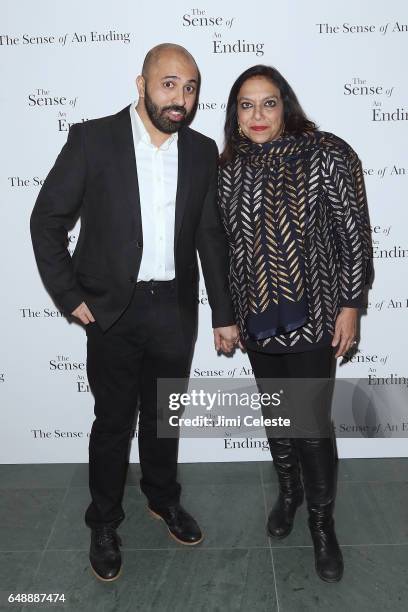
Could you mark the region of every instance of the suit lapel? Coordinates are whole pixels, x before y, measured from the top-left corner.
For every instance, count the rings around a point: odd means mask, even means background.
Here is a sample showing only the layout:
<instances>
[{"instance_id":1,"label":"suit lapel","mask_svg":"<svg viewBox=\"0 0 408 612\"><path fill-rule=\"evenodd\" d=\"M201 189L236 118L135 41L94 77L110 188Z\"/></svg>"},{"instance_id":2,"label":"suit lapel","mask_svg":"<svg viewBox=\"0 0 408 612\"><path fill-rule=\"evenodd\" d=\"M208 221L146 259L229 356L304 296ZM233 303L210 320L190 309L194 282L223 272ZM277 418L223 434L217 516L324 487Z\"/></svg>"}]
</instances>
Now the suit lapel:
<instances>
[{"instance_id":1,"label":"suit lapel","mask_svg":"<svg viewBox=\"0 0 408 612\"><path fill-rule=\"evenodd\" d=\"M174 250L175 250L179 233L181 228L183 217L188 200L191 183L192 152L191 145L191 132L186 128L182 128L179 133L178 138L178 166L177 189L176 195L175 218L174 245Z\"/></svg>"},{"instance_id":2,"label":"suit lapel","mask_svg":"<svg viewBox=\"0 0 408 612\"><path fill-rule=\"evenodd\" d=\"M118 114L111 124L112 137L114 148L114 157L119 174L121 178L121 187L128 201L132 218L134 219L136 228L141 230L142 226L139 189L136 162L129 106L118 113Z\"/></svg>"},{"instance_id":3,"label":"suit lapel","mask_svg":"<svg viewBox=\"0 0 408 612\"><path fill-rule=\"evenodd\" d=\"M114 147L114 156L117 168L121 178L123 190L128 201L132 216L136 224L136 228L142 228L139 187L138 182L136 162L129 107L125 107L111 123L112 138ZM188 200L191 183L192 154L191 147L191 132L186 128L182 128L178 136L178 169L175 214L174 247L175 249L182 222L183 217Z\"/></svg>"}]
</instances>

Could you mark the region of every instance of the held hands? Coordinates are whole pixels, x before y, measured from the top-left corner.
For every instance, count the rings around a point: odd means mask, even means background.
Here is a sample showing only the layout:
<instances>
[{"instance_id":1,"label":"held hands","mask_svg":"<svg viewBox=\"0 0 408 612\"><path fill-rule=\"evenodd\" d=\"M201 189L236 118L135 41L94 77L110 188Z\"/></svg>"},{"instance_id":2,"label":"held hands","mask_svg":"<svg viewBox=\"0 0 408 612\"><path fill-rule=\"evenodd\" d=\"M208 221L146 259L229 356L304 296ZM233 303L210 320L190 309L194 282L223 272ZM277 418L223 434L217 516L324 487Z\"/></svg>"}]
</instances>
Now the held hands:
<instances>
[{"instance_id":1,"label":"held hands","mask_svg":"<svg viewBox=\"0 0 408 612\"><path fill-rule=\"evenodd\" d=\"M91 322L95 322L95 320L92 314L89 309L85 303L86 302L83 302L70 314L80 320L84 325L88 325Z\"/></svg>"},{"instance_id":2,"label":"held hands","mask_svg":"<svg viewBox=\"0 0 408 612\"><path fill-rule=\"evenodd\" d=\"M214 345L216 351L221 351L225 353L229 353L237 346L243 350L243 346L241 342L237 325L230 325L232 326L213 328L214 336Z\"/></svg>"},{"instance_id":3,"label":"held hands","mask_svg":"<svg viewBox=\"0 0 408 612\"><path fill-rule=\"evenodd\" d=\"M358 309L356 308L343 307L340 312L336 320L335 327L335 331L331 346L334 347L339 344L335 357L343 356L353 345L357 344L356 338L357 330L357 317Z\"/></svg>"}]
</instances>

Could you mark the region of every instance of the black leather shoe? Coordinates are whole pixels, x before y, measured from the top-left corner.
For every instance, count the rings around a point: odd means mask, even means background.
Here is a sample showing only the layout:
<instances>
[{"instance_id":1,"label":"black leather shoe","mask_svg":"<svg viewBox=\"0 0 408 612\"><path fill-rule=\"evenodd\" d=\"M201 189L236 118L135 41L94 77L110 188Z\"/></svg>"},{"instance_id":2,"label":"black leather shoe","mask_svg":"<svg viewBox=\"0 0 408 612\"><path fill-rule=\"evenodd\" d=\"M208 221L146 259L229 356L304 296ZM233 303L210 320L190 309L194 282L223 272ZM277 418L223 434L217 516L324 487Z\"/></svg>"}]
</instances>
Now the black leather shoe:
<instances>
[{"instance_id":1,"label":"black leather shoe","mask_svg":"<svg viewBox=\"0 0 408 612\"><path fill-rule=\"evenodd\" d=\"M184 510L180 504L177 504L159 508L148 505L149 511L156 519L162 519L167 525L170 535L178 542L185 545L198 545L203 539L203 535L197 523L193 517Z\"/></svg>"},{"instance_id":2,"label":"black leather shoe","mask_svg":"<svg viewBox=\"0 0 408 612\"><path fill-rule=\"evenodd\" d=\"M297 508L303 503L304 495L303 488L293 491L289 494L285 494L280 491L278 498L273 507L269 515L267 523L267 532L269 536L279 539L287 537L290 533L292 531L294 519Z\"/></svg>"},{"instance_id":3,"label":"black leather shoe","mask_svg":"<svg viewBox=\"0 0 408 612\"><path fill-rule=\"evenodd\" d=\"M119 547L122 543L120 538L115 529L109 526L101 526L91 530L91 544L89 557L92 569L98 579L105 581L111 581L115 580L119 577L121 570L121 555Z\"/></svg>"},{"instance_id":4,"label":"black leather shoe","mask_svg":"<svg viewBox=\"0 0 408 612\"><path fill-rule=\"evenodd\" d=\"M343 575L344 567L342 553L337 540L334 528L334 521L330 520L326 525L316 526L309 520L309 524L315 552L315 566L318 576L323 580L327 582L336 582L340 581Z\"/></svg>"}]
</instances>

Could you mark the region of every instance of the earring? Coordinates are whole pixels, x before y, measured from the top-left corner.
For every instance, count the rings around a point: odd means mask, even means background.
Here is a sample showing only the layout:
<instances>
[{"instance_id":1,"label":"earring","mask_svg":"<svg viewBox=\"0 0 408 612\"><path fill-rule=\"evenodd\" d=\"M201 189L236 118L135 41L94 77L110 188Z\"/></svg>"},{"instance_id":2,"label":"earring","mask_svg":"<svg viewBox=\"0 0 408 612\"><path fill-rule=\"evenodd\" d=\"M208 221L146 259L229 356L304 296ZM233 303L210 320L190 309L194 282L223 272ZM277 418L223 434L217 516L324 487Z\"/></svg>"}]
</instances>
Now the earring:
<instances>
[{"instance_id":1,"label":"earring","mask_svg":"<svg viewBox=\"0 0 408 612\"><path fill-rule=\"evenodd\" d=\"M243 132L240 124L238 122L238 132L241 137L244 137L244 133Z\"/></svg>"}]
</instances>

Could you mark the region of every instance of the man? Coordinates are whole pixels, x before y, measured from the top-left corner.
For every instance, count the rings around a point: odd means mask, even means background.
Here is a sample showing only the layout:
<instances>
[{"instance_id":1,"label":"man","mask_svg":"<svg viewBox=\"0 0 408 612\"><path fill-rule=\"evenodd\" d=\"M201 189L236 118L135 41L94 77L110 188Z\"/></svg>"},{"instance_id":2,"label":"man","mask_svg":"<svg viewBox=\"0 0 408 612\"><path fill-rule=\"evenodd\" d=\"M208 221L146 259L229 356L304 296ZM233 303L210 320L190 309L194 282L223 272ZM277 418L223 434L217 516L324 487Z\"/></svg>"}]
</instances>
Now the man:
<instances>
[{"instance_id":1,"label":"man","mask_svg":"<svg viewBox=\"0 0 408 612\"><path fill-rule=\"evenodd\" d=\"M227 281L227 246L216 204L217 147L213 141L187 127L197 108L200 77L196 63L188 51L178 45L162 44L148 52L137 82L139 101L114 115L72 126L67 141L42 187L31 217L31 233L38 266L46 286L57 303L85 325L87 334L87 370L90 386L95 398L95 417L89 442L89 482L92 501L85 514L85 522L91 529L90 563L93 570L101 580L116 580L121 569L120 539L115 530L124 518L122 503L128 461L128 451L137 403L140 398L138 443L142 476L141 488L147 498L149 511L165 521L171 535L185 545L199 544L203 536L197 523L180 505L180 486L177 479L178 438L157 438L157 379L188 377L197 321L198 268L196 254L198 250L211 307L215 349L229 352L238 341ZM72 260L66 248L68 231L79 212L81 216L81 230Z\"/></svg>"}]
</instances>

